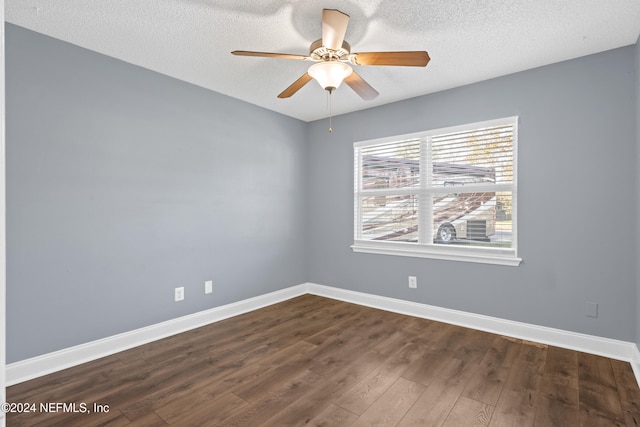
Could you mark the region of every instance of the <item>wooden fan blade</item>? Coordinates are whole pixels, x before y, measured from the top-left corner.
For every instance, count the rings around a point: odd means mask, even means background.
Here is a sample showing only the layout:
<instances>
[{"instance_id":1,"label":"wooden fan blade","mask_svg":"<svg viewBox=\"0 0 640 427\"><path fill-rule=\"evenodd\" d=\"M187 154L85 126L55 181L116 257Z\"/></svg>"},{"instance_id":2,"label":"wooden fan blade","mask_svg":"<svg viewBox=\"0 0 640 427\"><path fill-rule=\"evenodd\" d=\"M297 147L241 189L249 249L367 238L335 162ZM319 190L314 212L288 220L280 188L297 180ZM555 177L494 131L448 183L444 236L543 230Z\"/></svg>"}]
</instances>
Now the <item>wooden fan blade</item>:
<instances>
[{"instance_id":1,"label":"wooden fan blade","mask_svg":"<svg viewBox=\"0 0 640 427\"><path fill-rule=\"evenodd\" d=\"M234 55L241 56L266 57L288 59L301 60L310 59L309 57L302 55L291 54L279 53L261 52L245 51L241 51L238 50L230 52Z\"/></svg>"},{"instance_id":2,"label":"wooden fan blade","mask_svg":"<svg viewBox=\"0 0 640 427\"><path fill-rule=\"evenodd\" d=\"M343 13L334 9L323 9L322 22L322 42L325 47L332 50L337 50L341 48L343 43L349 21L349 15Z\"/></svg>"},{"instance_id":3,"label":"wooden fan blade","mask_svg":"<svg viewBox=\"0 0 640 427\"><path fill-rule=\"evenodd\" d=\"M281 93L278 96L278 98L286 98L290 97L296 93L300 89L310 81L313 79L308 73L306 73L303 75Z\"/></svg>"},{"instance_id":4,"label":"wooden fan blade","mask_svg":"<svg viewBox=\"0 0 640 427\"><path fill-rule=\"evenodd\" d=\"M360 96L365 100L369 100L373 99L380 94L371 86L359 75L354 71L348 77L343 80L349 86Z\"/></svg>"},{"instance_id":5,"label":"wooden fan blade","mask_svg":"<svg viewBox=\"0 0 640 427\"><path fill-rule=\"evenodd\" d=\"M426 51L405 51L403 52L374 52L354 53L351 57L353 62L357 65L392 66L426 66L431 58Z\"/></svg>"}]
</instances>

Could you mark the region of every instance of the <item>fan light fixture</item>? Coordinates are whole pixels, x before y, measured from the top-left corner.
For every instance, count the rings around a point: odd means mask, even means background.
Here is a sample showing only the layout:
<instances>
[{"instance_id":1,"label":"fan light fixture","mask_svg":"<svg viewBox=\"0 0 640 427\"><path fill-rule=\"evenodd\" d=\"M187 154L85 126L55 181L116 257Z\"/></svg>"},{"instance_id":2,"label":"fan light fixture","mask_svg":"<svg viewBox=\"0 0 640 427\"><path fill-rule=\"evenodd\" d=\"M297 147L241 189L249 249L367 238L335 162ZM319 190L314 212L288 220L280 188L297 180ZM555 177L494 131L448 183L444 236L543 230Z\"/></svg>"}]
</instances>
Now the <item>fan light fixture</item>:
<instances>
[{"instance_id":1,"label":"fan light fixture","mask_svg":"<svg viewBox=\"0 0 640 427\"><path fill-rule=\"evenodd\" d=\"M349 65L338 61L329 61L325 62L319 62L311 66L308 70L308 74L318 82L322 88L330 92L338 88L344 79L351 75L353 71Z\"/></svg>"}]
</instances>

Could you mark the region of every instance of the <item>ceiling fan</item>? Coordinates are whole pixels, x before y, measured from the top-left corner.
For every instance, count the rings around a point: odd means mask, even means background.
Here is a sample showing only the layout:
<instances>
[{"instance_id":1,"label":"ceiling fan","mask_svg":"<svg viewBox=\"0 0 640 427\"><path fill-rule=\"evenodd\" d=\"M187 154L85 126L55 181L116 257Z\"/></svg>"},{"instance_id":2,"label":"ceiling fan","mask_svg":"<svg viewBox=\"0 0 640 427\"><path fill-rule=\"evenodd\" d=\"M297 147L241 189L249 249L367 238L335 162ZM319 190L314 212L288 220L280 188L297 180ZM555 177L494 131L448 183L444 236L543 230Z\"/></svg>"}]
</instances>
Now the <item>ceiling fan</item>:
<instances>
[{"instance_id":1,"label":"ceiling fan","mask_svg":"<svg viewBox=\"0 0 640 427\"><path fill-rule=\"evenodd\" d=\"M426 51L373 52L351 53L349 44L344 39L349 21L349 15L334 9L323 9L322 20L322 38L311 43L308 56L295 54L243 51L237 50L230 53L241 56L267 57L309 61L313 62L308 71L277 96L280 98L289 98L314 78L329 93L338 88L343 81L365 100L370 100L378 96L378 92L353 70L350 65L377 66L426 66L430 59Z\"/></svg>"}]
</instances>

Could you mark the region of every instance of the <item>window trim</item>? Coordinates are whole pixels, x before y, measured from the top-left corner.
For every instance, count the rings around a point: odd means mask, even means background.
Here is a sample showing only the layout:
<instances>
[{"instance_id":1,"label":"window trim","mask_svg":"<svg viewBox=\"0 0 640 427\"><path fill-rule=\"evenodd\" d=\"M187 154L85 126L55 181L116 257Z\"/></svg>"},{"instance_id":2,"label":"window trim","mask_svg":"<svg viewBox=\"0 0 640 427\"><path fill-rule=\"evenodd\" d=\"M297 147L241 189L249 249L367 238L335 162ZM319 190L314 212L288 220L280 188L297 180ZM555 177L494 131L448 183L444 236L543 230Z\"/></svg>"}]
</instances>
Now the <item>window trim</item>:
<instances>
[{"instance_id":1,"label":"window trim","mask_svg":"<svg viewBox=\"0 0 640 427\"><path fill-rule=\"evenodd\" d=\"M518 186L517 173L518 119L518 115L497 119L442 128L407 134L354 142L354 151L359 148L423 138L449 133L465 131L507 124L513 125L513 184L492 184L491 189L502 188L506 185L512 193L512 248L471 247L467 246L452 246L433 244L419 244L407 242L375 241L358 239L359 223L361 219L360 205L357 197L365 195L369 191L360 189L360 177L362 165L360 156L354 159L354 228L353 232L354 242L351 247L354 252L399 256L404 256L445 260L512 266L518 266L523 260L517 256L518 243L517 234L518 215L517 210L517 198ZM398 188L399 192L407 191ZM428 151L427 156L432 155Z\"/></svg>"}]
</instances>

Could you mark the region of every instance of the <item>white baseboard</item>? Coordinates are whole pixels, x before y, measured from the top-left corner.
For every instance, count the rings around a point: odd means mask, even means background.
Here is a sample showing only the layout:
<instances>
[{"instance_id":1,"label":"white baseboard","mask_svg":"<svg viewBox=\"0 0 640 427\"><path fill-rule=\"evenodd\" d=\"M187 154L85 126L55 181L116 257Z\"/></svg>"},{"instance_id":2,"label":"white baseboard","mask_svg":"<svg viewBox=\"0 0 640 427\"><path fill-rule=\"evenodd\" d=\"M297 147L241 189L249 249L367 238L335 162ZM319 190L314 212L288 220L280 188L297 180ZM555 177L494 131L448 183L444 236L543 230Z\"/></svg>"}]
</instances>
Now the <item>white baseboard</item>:
<instances>
[{"instance_id":1,"label":"white baseboard","mask_svg":"<svg viewBox=\"0 0 640 427\"><path fill-rule=\"evenodd\" d=\"M616 340L534 325L454 310L418 303L347 290L311 283L306 283L278 291L135 330L6 365L6 378L8 386L90 361L150 342L296 297L307 293L384 310L443 322L488 332L603 356L629 362L633 369L636 379L640 385L640 352L635 343Z\"/></svg>"},{"instance_id":2,"label":"white baseboard","mask_svg":"<svg viewBox=\"0 0 640 427\"><path fill-rule=\"evenodd\" d=\"M307 293L307 285L298 285L289 288L207 310L105 338L13 363L6 365L6 385L9 386L90 361L157 340L261 308L299 296Z\"/></svg>"},{"instance_id":3,"label":"white baseboard","mask_svg":"<svg viewBox=\"0 0 640 427\"><path fill-rule=\"evenodd\" d=\"M637 381L640 386L640 351L635 343L611 339L546 327L534 325L423 304L315 284L307 283L308 293L388 311L424 318L507 336L593 354L629 362L634 372Z\"/></svg>"},{"instance_id":4,"label":"white baseboard","mask_svg":"<svg viewBox=\"0 0 640 427\"><path fill-rule=\"evenodd\" d=\"M630 363L639 386L640 386L640 352L637 346L638 345L633 344L634 347L632 359L628 362Z\"/></svg>"}]
</instances>

